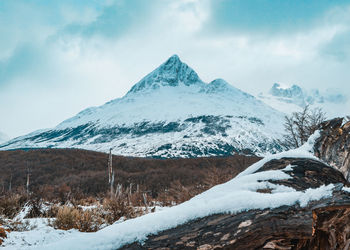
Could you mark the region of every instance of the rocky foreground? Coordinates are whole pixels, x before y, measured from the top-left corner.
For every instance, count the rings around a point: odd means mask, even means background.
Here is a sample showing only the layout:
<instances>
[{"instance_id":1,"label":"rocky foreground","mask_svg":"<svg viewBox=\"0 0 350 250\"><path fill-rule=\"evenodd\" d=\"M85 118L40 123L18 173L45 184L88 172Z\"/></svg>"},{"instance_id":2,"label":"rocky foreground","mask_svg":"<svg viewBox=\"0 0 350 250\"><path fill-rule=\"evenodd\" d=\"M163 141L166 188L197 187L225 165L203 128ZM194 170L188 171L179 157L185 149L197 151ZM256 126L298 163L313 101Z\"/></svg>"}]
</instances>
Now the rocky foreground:
<instances>
[{"instance_id":1,"label":"rocky foreground","mask_svg":"<svg viewBox=\"0 0 350 250\"><path fill-rule=\"evenodd\" d=\"M348 180L350 164L350 122L344 123L343 119L334 119L323 124L320 137L316 141L314 148L315 154L325 162L307 158L288 158L274 159L264 164L257 172L283 169L291 178L276 180L268 180L269 183L293 188L298 191L303 191L307 193L309 188L316 188L326 185L334 184L331 196L311 201L305 207L298 203L291 205L286 205L272 209L256 209L236 214L222 213L207 216L161 232L151 236L142 243L136 242L123 247L123 249L249 249L349 249L350 243L350 187ZM270 194L274 190L267 188L255 191L261 193Z\"/></svg>"}]
</instances>

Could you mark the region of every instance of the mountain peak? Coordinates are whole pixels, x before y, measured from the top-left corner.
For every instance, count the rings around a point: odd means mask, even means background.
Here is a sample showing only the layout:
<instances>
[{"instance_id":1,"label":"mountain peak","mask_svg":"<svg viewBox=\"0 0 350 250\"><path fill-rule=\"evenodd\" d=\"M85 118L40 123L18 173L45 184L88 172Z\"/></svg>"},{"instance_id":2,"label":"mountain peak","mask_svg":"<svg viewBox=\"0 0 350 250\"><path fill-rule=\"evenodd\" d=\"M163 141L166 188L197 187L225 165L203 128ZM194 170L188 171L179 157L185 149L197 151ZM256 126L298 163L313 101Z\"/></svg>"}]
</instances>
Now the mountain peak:
<instances>
[{"instance_id":1,"label":"mountain peak","mask_svg":"<svg viewBox=\"0 0 350 250\"><path fill-rule=\"evenodd\" d=\"M232 86L224 80L220 78L214 80L207 85L207 92L216 92L225 91L232 88Z\"/></svg>"},{"instance_id":2,"label":"mountain peak","mask_svg":"<svg viewBox=\"0 0 350 250\"><path fill-rule=\"evenodd\" d=\"M128 93L134 93L139 92L145 90L150 90L158 89L163 86L175 87L181 85L190 86L198 83L203 84L196 72L186 64L181 61L178 55L175 54L169 58L162 64L156 69L142 79L132 87Z\"/></svg>"},{"instance_id":3,"label":"mountain peak","mask_svg":"<svg viewBox=\"0 0 350 250\"><path fill-rule=\"evenodd\" d=\"M178 63L182 63L182 62L177 54L175 54L170 57L168 59L165 64L172 62Z\"/></svg>"},{"instance_id":4,"label":"mountain peak","mask_svg":"<svg viewBox=\"0 0 350 250\"><path fill-rule=\"evenodd\" d=\"M285 87L278 83L274 83L272 87L269 92L271 94L274 96L292 98L302 98L304 94L302 88L295 84L290 87Z\"/></svg>"}]
</instances>

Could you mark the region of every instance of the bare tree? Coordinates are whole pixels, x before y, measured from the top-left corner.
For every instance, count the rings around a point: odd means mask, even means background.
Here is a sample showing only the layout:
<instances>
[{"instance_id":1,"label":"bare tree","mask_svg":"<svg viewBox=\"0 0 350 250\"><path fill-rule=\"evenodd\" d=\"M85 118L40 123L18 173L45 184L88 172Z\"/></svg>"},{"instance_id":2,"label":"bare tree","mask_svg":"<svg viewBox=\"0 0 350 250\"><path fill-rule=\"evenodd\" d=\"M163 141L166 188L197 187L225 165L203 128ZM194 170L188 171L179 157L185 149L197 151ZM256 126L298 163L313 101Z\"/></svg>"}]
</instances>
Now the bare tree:
<instances>
[{"instance_id":1,"label":"bare tree","mask_svg":"<svg viewBox=\"0 0 350 250\"><path fill-rule=\"evenodd\" d=\"M147 194L144 192L143 194L142 192L143 202L146 208L147 213L148 211L148 205L147 198Z\"/></svg>"},{"instance_id":2,"label":"bare tree","mask_svg":"<svg viewBox=\"0 0 350 250\"><path fill-rule=\"evenodd\" d=\"M113 159L112 156L112 149L110 149L109 156L108 165L109 181L110 187L110 191L111 199L112 199L114 194L113 190L114 184L114 173L112 159Z\"/></svg>"},{"instance_id":3,"label":"bare tree","mask_svg":"<svg viewBox=\"0 0 350 250\"><path fill-rule=\"evenodd\" d=\"M29 196L29 192L30 178L30 169L27 161L27 175L26 190L27 196Z\"/></svg>"},{"instance_id":4,"label":"bare tree","mask_svg":"<svg viewBox=\"0 0 350 250\"><path fill-rule=\"evenodd\" d=\"M12 179L13 175L12 177L12 171L11 173L9 183L9 192L13 191L12 190Z\"/></svg>"},{"instance_id":5,"label":"bare tree","mask_svg":"<svg viewBox=\"0 0 350 250\"><path fill-rule=\"evenodd\" d=\"M283 144L290 148L294 148L299 147L304 144L313 133L319 128L320 124L324 121L326 117L324 113L321 108L310 109L309 106L305 106L303 110L299 112L293 112L292 115L285 117L285 123L284 125L286 133L284 136Z\"/></svg>"}]
</instances>

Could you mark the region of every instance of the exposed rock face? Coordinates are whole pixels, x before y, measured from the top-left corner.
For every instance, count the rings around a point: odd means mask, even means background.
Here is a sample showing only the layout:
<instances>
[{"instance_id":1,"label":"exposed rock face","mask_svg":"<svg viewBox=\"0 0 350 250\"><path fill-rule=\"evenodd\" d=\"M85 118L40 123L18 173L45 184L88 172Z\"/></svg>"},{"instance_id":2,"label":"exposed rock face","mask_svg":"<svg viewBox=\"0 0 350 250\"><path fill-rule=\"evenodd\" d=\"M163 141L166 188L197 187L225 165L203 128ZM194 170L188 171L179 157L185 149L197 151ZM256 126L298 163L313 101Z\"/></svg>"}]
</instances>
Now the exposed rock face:
<instances>
[{"instance_id":1,"label":"exposed rock face","mask_svg":"<svg viewBox=\"0 0 350 250\"><path fill-rule=\"evenodd\" d=\"M293 85L290 87L283 87L278 83L274 83L272 87L269 91L269 94L274 97L283 102L288 103L293 103L299 106L303 107L306 105L321 104L328 103L326 104L333 103L344 103L347 101L347 97L338 91L336 90L329 90L326 92L321 93L320 91L316 89L306 90L297 85Z\"/></svg>"},{"instance_id":2,"label":"exposed rock face","mask_svg":"<svg viewBox=\"0 0 350 250\"><path fill-rule=\"evenodd\" d=\"M124 249L348 249L350 242L350 193L343 191L343 185L349 184L339 171L319 161L301 158L281 158L283 159L270 161L257 171L264 171L282 169L289 165L293 166L287 173L294 178L275 181L270 181L271 183L291 187L297 190L304 190L334 183L335 187L331 197L311 202L304 208L297 204L290 206L283 206L275 209L251 210L237 214L217 214L198 219L172 229L167 230L149 237L143 244L135 243L124 247ZM271 191L266 189L259 192L267 193Z\"/></svg>"},{"instance_id":3,"label":"exposed rock face","mask_svg":"<svg viewBox=\"0 0 350 250\"><path fill-rule=\"evenodd\" d=\"M322 125L321 137L316 141L315 146L315 155L329 164L334 167L340 170L348 181L350 177L350 121L344 122L344 118L337 118L332 120L324 122Z\"/></svg>"},{"instance_id":4,"label":"exposed rock face","mask_svg":"<svg viewBox=\"0 0 350 250\"><path fill-rule=\"evenodd\" d=\"M171 86L173 87L178 86L182 83L188 86L195 84L202 86L206 85L201 80L195 71L186 64L181 62L180 58L176 55L171 56L165 63L142 79L139 83L135 84L129 92L130 93L134 93L142 91L148 88L154 89L158 89L162 86Z\"/></svg>"}]
</instances>

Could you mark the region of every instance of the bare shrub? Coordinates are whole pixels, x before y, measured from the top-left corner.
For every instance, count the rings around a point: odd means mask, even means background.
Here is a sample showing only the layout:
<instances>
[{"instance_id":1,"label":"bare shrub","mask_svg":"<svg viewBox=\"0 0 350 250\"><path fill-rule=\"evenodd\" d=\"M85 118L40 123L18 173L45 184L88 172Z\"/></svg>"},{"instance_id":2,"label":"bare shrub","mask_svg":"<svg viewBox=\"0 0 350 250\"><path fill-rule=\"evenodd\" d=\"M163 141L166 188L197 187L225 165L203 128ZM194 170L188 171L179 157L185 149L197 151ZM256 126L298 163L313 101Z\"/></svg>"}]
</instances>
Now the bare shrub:
<instances>
[{"instance_id":1,"label":"bare shrub","mask_svg":"<svg viewBox=\"0 0 350 250\"><path fill-rule=\"evenodd\" d=\"M63 206L58 211L56 219L53 223L54 228L58 229L67 230L75 228L77 228L77 223L79 219L79 211L73 207Z\"/></svg>"},{"instance_id":2,"label":"bare shrub","mask_svg":"<svg viewBox=\"0 0 350 250\"><path fill-rule=\"evenodd\" d=\"M77 204L83 206L87 206L95 204L99 203L98 202L98 201L95 197L89 196L84 198L83 198L76 201L74 202Z\"/></svg>"},{"instance_id":3,"label":"bare shrub","mask_svg":"<svg viewBox=\"0 0 350 250\"><path fill-rule=\"evenodd\" d=\"M80 211L79 215L79 219L77 222L77 227L79 231L84 232L94 232L100 229L101 225L103 224L103 220L101 217L101 213L98 212L100 211L94 210L88 210L84 211Z\"/></svg>"},{"instance_id":4,"label":"bare shrub","mask_svg":"<svg viewBox=\"0 0 350 250\"><path fill-rule=\"evenodd\" d=\"M27 220L23 221L17 220L13 220L15 221L10 221L7 225L8 228L12 231L21 232L28 231L32 230L36 228L36 225L31 225L29 221Z\"/></svg>"},{"instance_id":5,"label":"bare shrub","mask_svg":"<svg viewBox=\"0 0 350 250\"><path fill-rule=\"evenodd\" d=\"M112 224L116 221L120 219L122 217L128 218L132 218L136 216L136 214L134 208L128 204L128 201L124 199L119 199L113 198L115 199L110 199L106 198L103 202L103 208L106 212L105 219L108 224Z\"/></svg>"},{"instance_id":6,"label":"bare shrub","mask_svg":"<svg viewBox=\"0 0 350 250\"><path fill-rule=\"evenodd\" d=\"M26 197L22 195L18 194L14 194L10 195L7 195L0 198L0 215L2 215L8 218L12 218L19 212L26 201Z\"/></svg>"},{"instance_id":7,"label":"bare shrub","mask_svg":"<svg viewBox=\"0 0 350 250\"><path fill-rule=\"evenodd\" d=\"M324 112L320 108L310 109L309 106L305 106L305 108L301 111L292 113L292 115L285 117L285 123L284 125L286 133L284 136L284 141L281 143L285 146L289 148L295 148L299 147L304 144L313 133L319 128L321 123L325 120L326 117Z\"/></svg>"},{"instance_id":8,"label":"bare shrub","mask_svg":"<svg viewBox=\"0 0 350 250\"><path fill-rule=\"evenodd\" d=\"M43 214L42 210L41 212L42 204L42 200L41 198L37 196L34 196L30 198L26 205L30 207L30 208L26 216L26 218L34 218L41 217Z\"/></svg>"},{"instance_id":9,"label":"bare shrub","mask_svg":"<svg viewBox=\"0 0 350 250\"><path fill-rule=\"evenodd\" d=\"M47 218L56 218L59 210L60 208L61 207L55 204L51 205L50 205L46 211L45 211L43 216Z\"/></svg>"},{"instance_id":10,"label":"bare shrub","mask_svg":"<svg viewBox=\"0 0 350 250\"><path fill-rule=\"evenodd\" d=\"M194 196L191 191L191 188L183 186L181 182L177 180L172 183L169 189L168 195L178 204L188 200Z\"/></svg>"},{"instance_id":11,"label":"bare shrub","mask_svg":"<svg viewBox=\"0 0 350 250\"><path fill-rule=\"evenodd\" d=\"M1 246L5 238L7 238L7 233L8 231L3 228L1 224L0 227L0 246Z\"/></svg>"},{"instance_id":12,"label":"bare shrub","mask_svg":"<svg viewBox=\"0 0 350 250\"><path fill-rule=\"evenodd\" d=\"M170 197L169 192L168 190L164 190L164 192L162 192L158 195L157 200L158 201L159 201L162 206L172 206L175 201L173 197Z\"/></svg>"},{"instance_id":13,"label":"bare shrub","mask_svg":"<svg viewBox=\"0 0 350 250\"><path fill-rule=\"evenodd\" d=\"M77 209L73 207L64 206L59 208L56 219L53 223L54 228L64 230L77 229L82 232L94 232L98 230L103 223L100 213L96 211L92 211L88 210L84 211Z\"/></svg>"},{"instance_id":14,"label":"bare shrub","mask_svg":"<svg viewBox=\"0 0 350 250\"><path fill-rule=\"evenodd\" d=\"M57 194L58 198L61 203L62 204L63 204L69 200L71 193L71 189L68 185L64 183L65 184L63 184L58 187Z\"/></svg>"}]
</instances>

